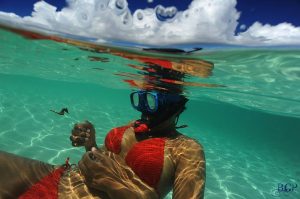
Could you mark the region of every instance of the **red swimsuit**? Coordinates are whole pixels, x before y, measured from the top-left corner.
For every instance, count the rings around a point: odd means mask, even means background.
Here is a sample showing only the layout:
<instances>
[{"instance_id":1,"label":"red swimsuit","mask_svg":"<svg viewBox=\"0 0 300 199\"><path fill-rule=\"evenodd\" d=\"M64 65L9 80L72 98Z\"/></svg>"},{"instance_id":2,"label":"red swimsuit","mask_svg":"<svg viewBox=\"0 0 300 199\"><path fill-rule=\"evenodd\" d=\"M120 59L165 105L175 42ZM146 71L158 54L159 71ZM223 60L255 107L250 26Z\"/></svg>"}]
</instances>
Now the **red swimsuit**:
<instances>
[{"instance_id":1,"label":"red swimsuit","mask_svg":"<svg viewBox=\"0 0 300 199\"><path fill-rule=\"evenodd\" d=\"M162 172L164 160L164 154L165 138L153 138L151 139L144 140L135 144L129 151L126 156L125 160L127 164L140 178L142 180L150 186L156 189ZM124 132L130 127L128 126L121 126L123 127L118 127L111 130L107 135L105 139L105 145L108 150L113 152L117 154L121 152L121 144Z\"/></svg>"},{"instance_id":2,"label":"red swimsuit","mask_svg":"<svg viewBox=\"0 0 300 199\"><path fill-rule=\"evenodd\" d=\"M58 187L59 181L64 172L65 168L61 167L56 169L55 170L46 176L44 177L38 182L32 186L24 193L20 196L19 195L18 199L35 199L39 198L48 199L54 199L58 198Z\"/></svg>"},{"instance_id":3,"label":"red swimsuit","mask_svg":"<svg viewBox=\"0 0 300 199\"><path fill-rule=\"evenodd\" d=\"M164 154L165 138L152 138L137 143L130 149L125 158L127 164L139 177L142 180L150 186L156 189L162 172L164 160ZM18 199L45 198L58 198L58 186L60 178L64 171L64 167L60 167L48 175L43 178L38 182L31 187L24 193ZM130 127L128 126L113 128L107 135L105 139L105 145L108 150L113 152L117 154L121 152L121 145L124 132Z\"/></svg>"}]
</instances>

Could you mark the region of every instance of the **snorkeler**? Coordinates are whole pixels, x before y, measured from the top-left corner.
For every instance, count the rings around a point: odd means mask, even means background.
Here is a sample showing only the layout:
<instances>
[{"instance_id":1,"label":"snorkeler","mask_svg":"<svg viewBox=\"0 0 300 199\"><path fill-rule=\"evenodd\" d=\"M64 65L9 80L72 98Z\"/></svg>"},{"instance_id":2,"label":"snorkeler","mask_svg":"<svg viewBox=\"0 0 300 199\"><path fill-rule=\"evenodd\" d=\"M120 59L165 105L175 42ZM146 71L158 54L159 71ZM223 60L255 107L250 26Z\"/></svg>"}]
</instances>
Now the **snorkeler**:
<instances>
[{"instance_id":1,"label":"snorkeler","mask_svg":"<svg viewBox=\"0 0 300 199\"><path fill-rule=\"evenodd\" d=\"M59 112L53 110L49 110L59 115L64 115L65 113L69 113L67 108L62 108L60 112Z\"/></svg>"},{"instance_id":2,"label":"snorkeler","mask_svg":"<svg viewBox=\"0 0 300 199\"><path fill-rule=\"evenodd\" d=\"M105 191L112 198L163 198L167 193L173 189L173 199L199 198L203 198L204 194L205 180L205 159L202 146L196 141L180 133L176 129L176 125L180 114L184 111L187 98L179 94L175 94L143 90L139 90L130 94L131 103L134 108L142 113L140 119L127 125L112 129L106 136L104 146L99 149L96 143L94 126L89 122L74 125L70 139L73 146L84 146L87 152L79 163L79 168L85 179L87 186L100 191Z\"/></svg>"}]
</instances>

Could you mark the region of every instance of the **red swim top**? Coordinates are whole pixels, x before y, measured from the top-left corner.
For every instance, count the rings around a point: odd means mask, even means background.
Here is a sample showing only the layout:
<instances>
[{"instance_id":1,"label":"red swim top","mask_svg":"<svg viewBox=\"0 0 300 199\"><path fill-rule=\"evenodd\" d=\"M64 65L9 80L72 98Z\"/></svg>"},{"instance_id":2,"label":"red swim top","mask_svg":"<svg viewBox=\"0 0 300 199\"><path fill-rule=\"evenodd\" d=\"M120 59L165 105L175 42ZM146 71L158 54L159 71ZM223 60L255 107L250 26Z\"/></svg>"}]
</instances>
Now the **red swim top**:
<instances>
[{"instance_id":1,"label":"red swim top","mask_svg":"<svg viewBox=\"0 0 300 199\"><path fill-rule=\"evenodd\" d=\"M142 180L150 186L156 189L162 172L164 160L164 154L165 138L151 138L137 143L130 149L125 158L127 164L135 173ZM121 126L123 127L118 127L111 130L107 135L105 139L105 145L108 150L113 152L117 154L121 152L121 144L124 133L130 126Z\"/></svg>"},{"instance_id":2,"label":"red swim top","mask_svg":"<svg viewBox=\"0 0 300 199\"><path fill-rule=\"evenodd\" d=\"M58 187L59 181L65 169L66 168L61 167L54 170L54 171L50 173L28 189L27 191L17 198L20 199L35 199L39 198L50 199L57 199L58 197Z\"/></svg>"}]
</instances>

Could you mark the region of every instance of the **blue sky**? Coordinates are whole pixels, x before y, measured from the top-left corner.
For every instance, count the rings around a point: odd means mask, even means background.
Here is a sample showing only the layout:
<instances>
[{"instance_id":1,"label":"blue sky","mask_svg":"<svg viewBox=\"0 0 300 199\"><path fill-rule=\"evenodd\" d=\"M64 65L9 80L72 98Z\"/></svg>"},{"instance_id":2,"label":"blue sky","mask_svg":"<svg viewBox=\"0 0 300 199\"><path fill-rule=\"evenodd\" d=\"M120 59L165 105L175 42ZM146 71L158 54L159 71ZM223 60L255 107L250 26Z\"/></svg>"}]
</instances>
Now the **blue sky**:
<instances>
[{"instance_id":1,"label":"blue sky","mask_svg":"<svg viewBox=\"0 0 300 199\"><path fill-rule=\"evenodd\" d=\"M220 9L226 16L226 12L231 12L232 18L227 20L236 21L236 25L232 24L229 24L225 32L224 28L213 28L213 26L220 26L220 24L211 24L211 31L223 31L223 36L234 29L232 37L233 36L248 29L250 30L242 35L243 38L235 38L242 42L250 42L250 38L262 38L265 43L277 37L276 35L268 36L263 35L263 32L273 33L276 30L281 37L284 37L284 31L293 32L292 39L299 43L300 37L298 33L300 25L300 0L211 0L214 5L212 10L218 10L220 5L216 4L224 4L224 9ZM193 0L153 0L151 3L146 0L127 0L128 4L128 9L131 11L132 17L137 9L154 8L158 5L161 5L165 7L171 6L175 6L178 11L186 11ZM0 10L4 13L12 12L22 17L26 16L30 16L33 9L33 4L39 1L35 0L0 0ZM67 5L64 0L44 0L48 3L56 7L58 11L59 11ZM195 42L198 37L193 37L188 34L186 41L189 42ZM220 38L217 34L215 42L226 42L224 38ZM216 16L220 13L215 13L216 17L216 20L222 20L222 16ZM160 25L159 28L165 30L164 26L171 27L173 26L168 25ZM193 1L198 2L200 9L201 7L201 0L195 0ZM154 23L152 19L148 18L148 23ZM119 38L122 36L116 36L116 38L122 40L127 38ZM201 35L203 33L195 31L195 34ZM135 38L130 38L128 39L134 42ZM80 7L76 10L80 13ZM199 22L198 26L204 22ZM100 0L104 2L109 0ZM209 39L214 42L208 35ZM76 0L68 0L72 2ZM89 0L93 2L97 0ZM238 12L240 16L236 16ZM195 18L200 20L202 18ZM277 25L282 24L281 27ZM157 26L154 27L158 30ZM271 27L267 25L268 23ZM289 41L291 43L290 38Z\"/></svg>"},{"instance_id":2,"label":"blue sky","mask_svg":"<svg viewBox=\"0 0 300 199\"><path fill-rule=\"evenodd\" d=\"M237 10L241 12L240 23L244 24L248 26L254 22L259 21L263 23L268 23L272 25L278 24L282 22L289 22L296 26L300 26L300 0L239 0L237 6ZM33 4L37 2L37 0L0 0L0 11L13 12L21 16L25 16L31 14L33 8ZM128 4L131 11L141 8L154 7L159 4L160 4L166 7L169 6L175 6L179 10L186 10L191 1L192 0L153 0L152 4L145 0L128 0ZM66 4L65 0L44 0L47 2L55 6L59 9L63 8Z\"/></svg>"}]
</instances>

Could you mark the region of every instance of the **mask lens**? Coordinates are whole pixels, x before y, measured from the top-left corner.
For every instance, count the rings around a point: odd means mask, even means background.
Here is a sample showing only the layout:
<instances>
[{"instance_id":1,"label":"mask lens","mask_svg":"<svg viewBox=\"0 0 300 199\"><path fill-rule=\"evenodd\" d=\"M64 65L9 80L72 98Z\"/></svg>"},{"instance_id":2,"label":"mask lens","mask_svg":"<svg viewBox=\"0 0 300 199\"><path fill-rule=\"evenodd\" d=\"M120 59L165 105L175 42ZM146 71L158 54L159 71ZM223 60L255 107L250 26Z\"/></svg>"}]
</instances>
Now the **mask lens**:
<instances>
[{"instance_id":1,"label":"mask lens","mask_svg":"<svg viewBox=\"0 0 300 199\"><path fill-rule=\"evenodd\" d=\"M150 110L151 111L155 111L157 108L156 100L154 95L150 93L147 93L146 96L148 107Z\"/></svg>"},{"instance_id":2,"label":"mask lens","mask_svg":"<svg viewBox=\"0 0 300 199\"><path fill-rule=\"evenodd\" d=\"M132 96L132 98L133 106L138 107L139 105L139 97L138 93L134 93Z\"/></svg>"}]
</instances>

